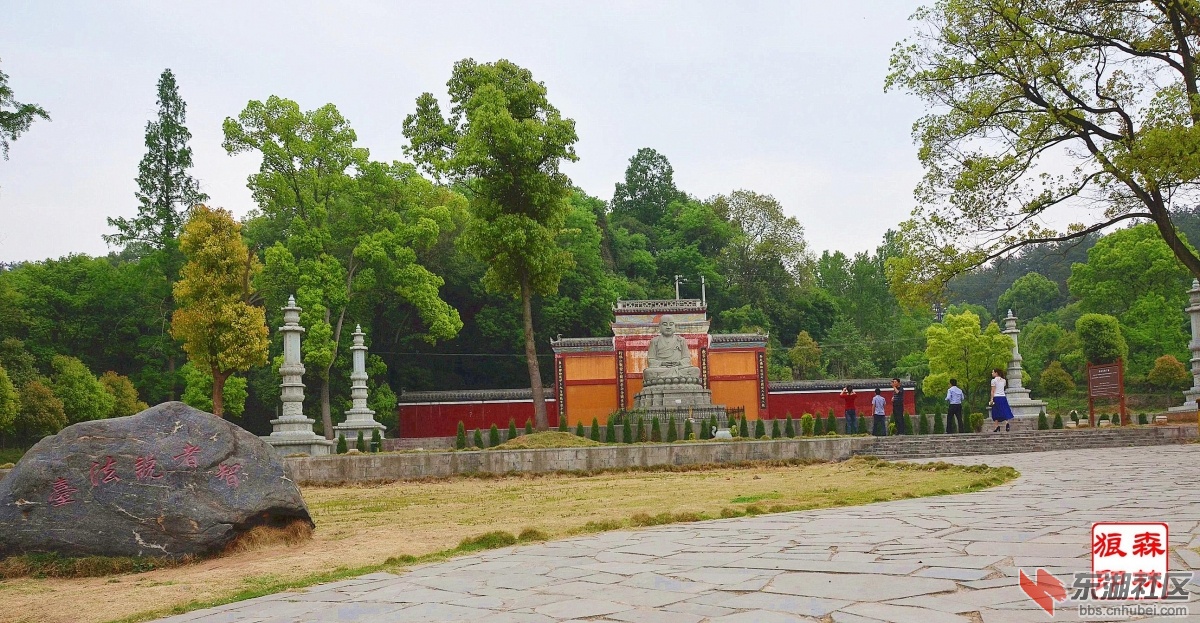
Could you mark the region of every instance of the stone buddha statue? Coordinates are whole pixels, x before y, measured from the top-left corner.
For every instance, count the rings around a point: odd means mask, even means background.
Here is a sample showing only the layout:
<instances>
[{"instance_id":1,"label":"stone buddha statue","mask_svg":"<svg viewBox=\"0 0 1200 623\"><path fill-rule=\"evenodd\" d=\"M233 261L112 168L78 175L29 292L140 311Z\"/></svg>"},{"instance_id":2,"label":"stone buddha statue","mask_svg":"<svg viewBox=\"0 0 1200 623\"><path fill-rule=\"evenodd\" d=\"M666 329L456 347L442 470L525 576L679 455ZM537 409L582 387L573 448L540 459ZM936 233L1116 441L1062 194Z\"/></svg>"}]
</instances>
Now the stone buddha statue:
<instances>
[{"instance_id":1,"label":"stone buddha statue","mask_svg":"<svg viewBox=\"0 0 1200 623\"><path fill-rule=\"evenodd\" d=\"M662 316L659 325L659 334L650 341L647 357L647 366L643 371L643 383L649 385L658 382L691 382L700 383L700 370L691 363L690 352L685 338L675 334L675 322L672 316Z\"/></svg>"}]
</instances>

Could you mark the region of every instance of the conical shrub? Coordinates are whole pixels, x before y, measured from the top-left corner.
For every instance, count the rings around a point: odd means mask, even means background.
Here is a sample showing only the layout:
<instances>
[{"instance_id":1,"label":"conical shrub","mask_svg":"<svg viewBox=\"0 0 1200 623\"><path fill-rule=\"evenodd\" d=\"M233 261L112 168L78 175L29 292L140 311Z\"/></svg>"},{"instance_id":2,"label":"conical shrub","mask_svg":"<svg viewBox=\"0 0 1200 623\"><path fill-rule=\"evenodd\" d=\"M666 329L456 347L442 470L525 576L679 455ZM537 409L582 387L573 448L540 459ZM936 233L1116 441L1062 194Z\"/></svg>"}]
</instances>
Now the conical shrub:
<instances>
[{"instance_id":1,"label":"conical shrub","mask_svg":"<svg viewBox=\"0 0 1200 623\"><path fill-rule=\"evenodd\" d=\"M464 423L460 420L457 425L456 444L456 448L461 450L466 448L467 440ZM338 443L344 444L344 438Z\"/></svg>"}]
</instances>

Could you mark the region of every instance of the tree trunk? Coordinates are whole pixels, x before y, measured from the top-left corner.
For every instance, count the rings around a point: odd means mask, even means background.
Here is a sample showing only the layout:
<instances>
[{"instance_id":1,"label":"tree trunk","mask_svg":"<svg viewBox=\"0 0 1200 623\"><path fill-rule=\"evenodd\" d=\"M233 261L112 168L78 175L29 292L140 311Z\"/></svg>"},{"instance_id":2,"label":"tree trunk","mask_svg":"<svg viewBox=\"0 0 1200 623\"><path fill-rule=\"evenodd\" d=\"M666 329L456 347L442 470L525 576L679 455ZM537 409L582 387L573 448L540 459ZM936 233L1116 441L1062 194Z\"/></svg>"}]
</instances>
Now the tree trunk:
<instances>
[{"instance_id":1,"label":"tree trunk","mask_svg":"<svg viewBox=\"0 0 1200 623\"><path fill-rule=\"evenodd\" d=\"M213 410L213 414L223 418L223 390L225 383L231 372L221 372L215 368L212 370L213 384L213 392L212 396Z\"/></svg>"},{"instance_id":2,"label":"tree trunk","mask_svg":"<svg viewBox=\"0 0 1200 623\"><path fill-rule=\"evenodd\" d=\"M320 399L321 403L321 414L324 431L324 435L327 440L334 440L334 431L331 417L330 398L330 382L327 376L321 383Z\"/></svg>"},{"instance_id":3,"label":"tree trunk","mask_svg":"<svg viewBox=\"0 0 1200 623\"><path fill-rule=\"evenodd\" d=\"M175 401L176 399L175 391L176 385L176 371L175 358L173 355L168 357L169 379L169 401Z\"/></svg>"},{"instance_id":4,"label":"tree trunk","mask_svg":"<svg viewBox=\"0 0 1200 623\"><path fill-rule=\"evenodd\" d=\"M532 290L528 275L522 276L520 285L521 291L523 323L525 339L525 351L530 379L532 392L535 426L538 431L544 431L549 428L545 402L544 391L537 357L531 307Z\"/></svg>"}]
</instances>

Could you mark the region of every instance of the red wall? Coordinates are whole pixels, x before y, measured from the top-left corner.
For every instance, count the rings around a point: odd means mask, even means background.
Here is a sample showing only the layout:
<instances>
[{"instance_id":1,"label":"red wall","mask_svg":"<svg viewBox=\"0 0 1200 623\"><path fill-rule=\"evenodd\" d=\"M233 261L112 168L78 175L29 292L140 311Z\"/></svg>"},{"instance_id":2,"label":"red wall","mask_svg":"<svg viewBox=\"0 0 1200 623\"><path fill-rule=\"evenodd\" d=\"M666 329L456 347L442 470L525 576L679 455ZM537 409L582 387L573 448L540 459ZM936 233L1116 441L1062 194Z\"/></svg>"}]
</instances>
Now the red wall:
<instances>
[{"instance_id":1,"label":"red wall","mask_svg":"<svg viewBox=\"0 0 1200 623\"><path fill-rule=\"evenodd\" d=\"M398 404L400 438L444 437L457 435L457 422L462 421L466 429L489 429L493 424L506 429L511 419L515 419L517 428L523 429L526 421L533 418L533 401L491 402L463 402L404 404ZM557 403L552 399L547 399L546 406L549 424L552 428L558 426Z\"/></svg>"},{"instance_id":2,"label":"red wall","mask_svg":"<svg viewBox=\"0 0 1200 623\"><path fill-rule=\"evenodd\" d=\"M826 416L832 407L837 418L844 417L844 405L840 390L796 392L768 392L768 410L771 418L784 419L789 412L796 420L806 413L817 415ZM874 390L857 390L856 395L855 410L859 417L872 415L871 401L874 396ZM915 414L915 393L910 389L906 389L904 398L905 414ZM888 389L881 391L886 401L886 412L890 417L893 391Z\"/></svg>"}]
</instances>

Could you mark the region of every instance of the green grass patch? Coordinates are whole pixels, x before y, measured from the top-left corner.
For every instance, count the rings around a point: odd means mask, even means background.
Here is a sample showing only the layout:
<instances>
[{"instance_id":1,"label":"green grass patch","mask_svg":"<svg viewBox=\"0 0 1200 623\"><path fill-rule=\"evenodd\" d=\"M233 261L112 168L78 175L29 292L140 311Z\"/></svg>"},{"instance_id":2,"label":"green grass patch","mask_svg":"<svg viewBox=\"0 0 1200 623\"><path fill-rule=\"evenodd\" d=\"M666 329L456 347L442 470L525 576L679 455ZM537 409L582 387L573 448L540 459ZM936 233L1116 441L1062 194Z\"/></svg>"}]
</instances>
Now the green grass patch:
<instances>
[{"instance_id":1,"label":"green grass patch","mask_svg":"<svg viewBox=\"0 0 1200 623\"><path fill-rule=\"evenodd\" d=\"M741 496L732 499L731 502L737 504L744 503L748 504L771 499L778 499L782 497L782 494L775 492L768 492L764 493Z\"/></svg>"},{"instance_id":2,"label":"green grass patch","mask_svg":"<svg viewBox=\"0 0 1200 623\"><path fill-rule=\"evenodd\" d=\"M54 553L30 553L10 556L0 560L0 581L24 577L43 578L83 578L146 572L154 570L175 567L191 562L191 558L176 560L165 558L143 557L113 557L101 556L69 557Z\"/></svg>"},{"instance_id":3,"label":"green grass patch","mask_svg":"<svg viewBox=\"0 0 1200 623\"><path fill-rule=\"evenodd\" d=\"M538 449L557 448L588 447L603 446L603 443L569 433L556 431L550 431L519 436L487 450Z\"/></svg>"}]
</instances>

